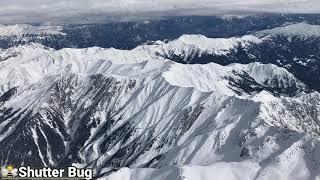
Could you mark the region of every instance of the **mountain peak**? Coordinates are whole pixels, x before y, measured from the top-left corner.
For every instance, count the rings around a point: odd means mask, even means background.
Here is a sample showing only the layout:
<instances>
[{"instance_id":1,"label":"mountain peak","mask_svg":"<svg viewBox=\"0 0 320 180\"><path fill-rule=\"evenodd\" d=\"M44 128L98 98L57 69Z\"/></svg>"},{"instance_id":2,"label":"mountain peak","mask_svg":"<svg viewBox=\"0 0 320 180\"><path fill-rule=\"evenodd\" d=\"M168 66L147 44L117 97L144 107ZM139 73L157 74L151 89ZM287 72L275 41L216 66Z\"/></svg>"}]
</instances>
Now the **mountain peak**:
<instances>
[{"instance_id":1,"label":"mountain peak","mask_svg":"<svg viewBox=\"0 0 320 180\"><path fill-rule=\"evenodd\" d=\"M63 28L62 26L49 26L47 25L35 26L27 24L17 24L15 25L0 25L0 36L6 37L7 36L15 36L19 37L27 35L66 35L66 34L62 32Z\"/></svg>"},{"instance_id":2,"label":"mountain peak","mask_svg":"<svg viewBox=\"0 0 320 180\"><path fill-rule=\"evenodd\" d=\"M320 25L315 25L309 24L305 22L300 22L302 23L291 24L280 27L276 27L276 28L259 31L255 33L255 35L260 36L264 36L268 35L273 36L277 36L281 35L286 36L299 36L303 38L318 37L320 36Z\"/></svg>"}]
</instances>

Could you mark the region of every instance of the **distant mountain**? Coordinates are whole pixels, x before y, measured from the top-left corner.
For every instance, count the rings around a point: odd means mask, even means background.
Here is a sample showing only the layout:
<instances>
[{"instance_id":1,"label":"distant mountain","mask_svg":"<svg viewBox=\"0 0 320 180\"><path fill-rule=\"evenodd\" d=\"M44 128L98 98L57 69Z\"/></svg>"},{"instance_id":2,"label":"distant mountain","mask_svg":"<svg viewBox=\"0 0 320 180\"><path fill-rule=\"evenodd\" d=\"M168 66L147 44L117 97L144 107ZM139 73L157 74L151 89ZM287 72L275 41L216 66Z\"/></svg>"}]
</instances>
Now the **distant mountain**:
<instances>
[{"instance_id":1,"label":"distant mountain","mask_svg":"<svg viewBox=\"0 0 320 180\"><path fill-rule=\"evenodd\" d=\"M210 62L214 62L223 65L227 65L233 63L243 63L245 64L253 62L271 63L286 69L311 88L316 90L320 90L319 78L320 76L320 48L318 44L320 43L320 25L314 25L303 22L294 24L287 23L282 26L277 27L254 32L253 34L245 35L240 37L218 38L211 38L201 35L183 35L178 38L173 40L157 41L152 41L147 44L139 46L133 49L131 53L135 51L134 59L142 58L146 60L162 57L174 61L181 63L196 64L205 64ZM114 49L108 49L107 51L113 51L114 55L109 57L115 59L117 58L126 61L125 57L130 58L125 51ZM7 57L0 55L0 61L17 54L12 52L10 53L5 53ZM97 49L92 53L104 51L98 48L94 48ZM10 48L1 50L5 52L10 51ZM61 37L65 37L65 35L60 34Z\"/></svg>"},{"instance_id":2,"label":"distant mountain","mask_svg":"<svg viewBox=\"0 0 320 180\"><path fill-rule=\"evenodd\" d=\"M286 69L312 88L319 90L320 88L319 80L320 74L320 46L318 45L320 42L320 25L312 25L305 23L298 23L255 32L253 37L252 35L241 37L244 38L248 38L252 39L245 41L245 46L243 42L234 42L232 46L224 53L213 52L209 49L205 50L202 49L203 43L215 40L207 40L203 37L193 49L191 47L189 50L182 53L177 53L177 50L170 51L171 53L162 54L165 56L164 57L180 63L201 64L205 64L211 62L227 65L233 63L249 63L254 62L271 63ZM219 47L224 47L228 40L224 41L226 42L220 44ZM305 28L305 32L301 30Z\"/></svg>"},{"instance_id":3,"label":"distant mountain","mask_svg":"<svg viewBox=\"0 0 320 180\"><path fill-rule=\"evenodd\" d=\"M1 31L0 36L0 48L6 48L26 44L30 42L39 43L49 47L57 49L66 48L83 48L96 46L106 48L113 47L119 49L131 49L137 46L150 41L165 40L171 40L176 39L185 34L201 34L209 38L227 38L246 35L258 31L280 26L288 22L294 23L305 22L311 24L320 24L319 15L288 15L266 14L264 15L256 15L238 16L231 15L217 16L205 16L171 17L161 17L151 18L148 20L127 22L117 21L101 24L75 25L49 26L51 25L16 25L0 26ZM2 32L10 32L9 34Z\"/></svg>"},{"instance_id":4,"label":"distant mountain","mask_svg":"<svg viewBox=\"0 0 320 180\"><path fill-rule=\"evenodd\" d=\"M2 25L0 27L0 36L2 37L6 37L15 36L18 38L28 38L28 36L32 35L36 35L40 37L38 38L53 35L67 35L63 33L62 34L63 27L61 26L36 26L25 24L17 24L15 25L6 25L8 26Z\"/></svg>"},{"instance_id":5,"label":"distant mountain","mask_svg":"<svg viewBox=\"0 0 320 180\"><path fill-rule=\"evenodd\" d=\"M278 27L271 29L264 30L256 32L255 35L260 36L270 36L274 38L278 37L279 36L284 36L290 38L298 38L302 39L315 38L319 38L320 36L320 25L313 25L303 22L300 23L288 24L282 27Z\"/></svg>"}]
</instances>

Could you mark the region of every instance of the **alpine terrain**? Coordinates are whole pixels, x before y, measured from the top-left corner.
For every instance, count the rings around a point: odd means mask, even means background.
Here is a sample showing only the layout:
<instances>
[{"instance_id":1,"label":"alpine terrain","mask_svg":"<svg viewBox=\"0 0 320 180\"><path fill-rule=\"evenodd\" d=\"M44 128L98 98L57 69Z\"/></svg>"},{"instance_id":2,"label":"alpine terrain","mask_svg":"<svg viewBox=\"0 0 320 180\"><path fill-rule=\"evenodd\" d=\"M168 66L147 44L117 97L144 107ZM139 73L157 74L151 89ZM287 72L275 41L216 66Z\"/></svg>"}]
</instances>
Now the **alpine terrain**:
<instances>
[{"instance_id":1,"label":"alpine terrain","mask_svg":"<svg viewBox=\"0 0 320 180\"><path fill-rule=\"evenodd\" d=\"M265 15L267 16L222 16L212 17L215 23L210 25L209 17L175 17L137 22L126 22L92 25L0 25L0 161L2 165L11 164L15 166L28 165L36 167L55 167L60 168L71 166L94 169L95 179L108 180L275 180L320 180L320 23L317 15L301 15L279 16ZM94 31L105 29L104 35L112 39L114 34L120 35L111 41L104 41L94 36ZM176 33L157 31L158 27L167 27L171 24L174 28L181 24ZM140 37L149 27L153 33ZM128 31L133 32L127 37L123 37ZM197 29L201 24L203 32ZM184 30L187 25L190 31Z\"/></svg>"}]
</instances>

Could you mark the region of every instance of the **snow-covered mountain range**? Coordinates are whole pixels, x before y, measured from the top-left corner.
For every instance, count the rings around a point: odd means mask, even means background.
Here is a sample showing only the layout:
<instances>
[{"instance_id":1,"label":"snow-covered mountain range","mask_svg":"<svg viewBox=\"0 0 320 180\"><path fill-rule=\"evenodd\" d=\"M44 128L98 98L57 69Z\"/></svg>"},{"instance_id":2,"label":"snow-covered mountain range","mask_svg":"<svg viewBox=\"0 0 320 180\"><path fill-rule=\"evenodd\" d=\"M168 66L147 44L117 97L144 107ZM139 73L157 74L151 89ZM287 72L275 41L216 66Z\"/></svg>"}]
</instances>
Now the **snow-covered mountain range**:
<instances>
[{"instance_id":1,"label":"snow-covered mountain range","mask_svg":"<svg viewBox=\"0 0 320 180\"><path fill-rule=\"evenodd\" d=\"M224 38L208 38L202 35L184 35L171 41L155 41L146 45L141 45L130 50L122 50L111 48L90 48L87 52L93 54L97 58L105 58L115 59L119 62L126 62L128 58L149 60L161 57L177 62L187 64L205 64L211 62L223 65L228 65L234 63L242 63L261 62L265 64L271 63L286 69L311 88L316 90L320 90L319 80L320 74L320 63L318 59L320 58L320 48L318 44L320 41L320 25L313 25L304 23L286 24L281 27L274 28L255 32L251 34L238 37ZM0 61L7 58L18 54L16 48L9 48L0 53ZM81 50L73 49L67 51L74 54ZM26 47L33 46L27 43ZM301 30L305 27L305 31ZM10 53L5 51L13 51ZM66 49L61 50L66 51Z\"/></svg>"},{"instance_id":2,"label":"snow-covered mountain range","mask_svg":"<svg viewBox=\"0 0 320 180\"><path fill-rule=\"evenodd\" d=\"M166 40L171 40L176 39L185 34L200 34L210 38L226 38L243 36L258 31L275 28L287 24L305 23L314 25L319 24L320 15L314 14L307 15L287 14L259 14L261 15L254 14L240 15L229 14L222 16L181 16L159 17L145 17L141 20L124 20L117 21L117 18L110 22L102 22L98 24L75 24L55 25L51 23L27 25L23 24L13 25L4 25L0 26L2 34L7 36L0 36L0 48L7 48L27 44L31 42L38 43L55 49L70 48L83 48L96 46L106 48L113 47L119 49L132 49L139 45L149 41Z\"/></svg>"},{"instance_id":3,"label":"snow-covered mountain range","mask_svg":"<svg viewBox=\"0 0 320 180\"><path fill-rule=\"evenodd\" d=\"M317 26L302 23L287 25L237 37L215 38L208 38L202 35L184 35L172 41L157 41L128 50L94 47L79 49L72 48L54 49L35 43L0 49L0 160L2 164L64 167L70 165L93 168L97 179L120 180L201 180L224 179L230 180L247 179L312 180L320 178L320 94L316 86L297 75L298 71L289 67L280 59L271 59L279 64L263 61L263 54L253 54L252 50L262 45L271 44L280 38L295 41L295 36L302 36L294 29L309 26L312 30L299 41L318 43ZM247 63L235 61L242 56L233 56L240 51L257 59ZM189 63L201 58L210 59L207 63ZM318 54L314 54L315 64L319 64ZM308 64L303 67L317 68Z\"/></svg>"},{"instance_id":4,"label":"snow-covered mountain range","mask_svg":"<svg viewBox=\"0 0 320 180\"><path fill-rule=\"evenodd\" d=\"M62 26L48 26L50 25L44 26L35 26L27 24L17 24L15 25L10 25L4 26L6 25L0 25L0 36L3 37L7 37L12 36L21 37L31 35L48 36L53 35L57 35L57 34L61 35L65 35L67 34L60 32L64 29L63 28Z\"/></svg>"},{"instance_id":5,"label":"snow-covered mountain range","mask_svg":"<svg viewBox=\"0 0 320 180\"><path fill-rule=\"evenodd\" d=\"M278 27L271 29L263 30L256 33L256 35L261 36L288 36L286 37L294 36L302 38L310 38L314 37L316 38L320 36L320 26L318 25L313 25L303 22L300 23L288 24L282 27Z\"/></svg>"}]
</instances>

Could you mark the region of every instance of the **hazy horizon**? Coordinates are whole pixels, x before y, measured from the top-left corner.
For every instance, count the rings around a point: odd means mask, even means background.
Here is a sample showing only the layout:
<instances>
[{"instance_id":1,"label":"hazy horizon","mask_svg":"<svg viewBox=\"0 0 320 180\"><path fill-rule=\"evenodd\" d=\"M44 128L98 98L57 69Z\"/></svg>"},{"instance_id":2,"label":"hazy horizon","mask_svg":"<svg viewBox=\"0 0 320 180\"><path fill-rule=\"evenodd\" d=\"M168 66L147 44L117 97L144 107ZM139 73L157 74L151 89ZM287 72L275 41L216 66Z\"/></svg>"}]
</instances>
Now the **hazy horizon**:
<instances>
[{"instance_id":1,"label":"hazy horizon","mask_svg":"<svg viewBox=\"0 0 320 180\"><path fill-rule=\"evenodd\" d=\"M121 19L139 19L161 16L188 15L211 15L234 14L271 13L298 14L316 14L320 13L320 1L314 0L265 0L261 1L253 0L227 0L223 1L213 0L186 0L177 2L172 0L156 0L152 1L142 0L111 0L107 3L102 0L68 0L70 1L60 0L56 1L50 0L30 0L26 1L20 0L2 0L0 3L0 24L31 23L52 23L56 24L67 23L91 23L100 22L108 20Z\"/></svg>"}]
</instances>

